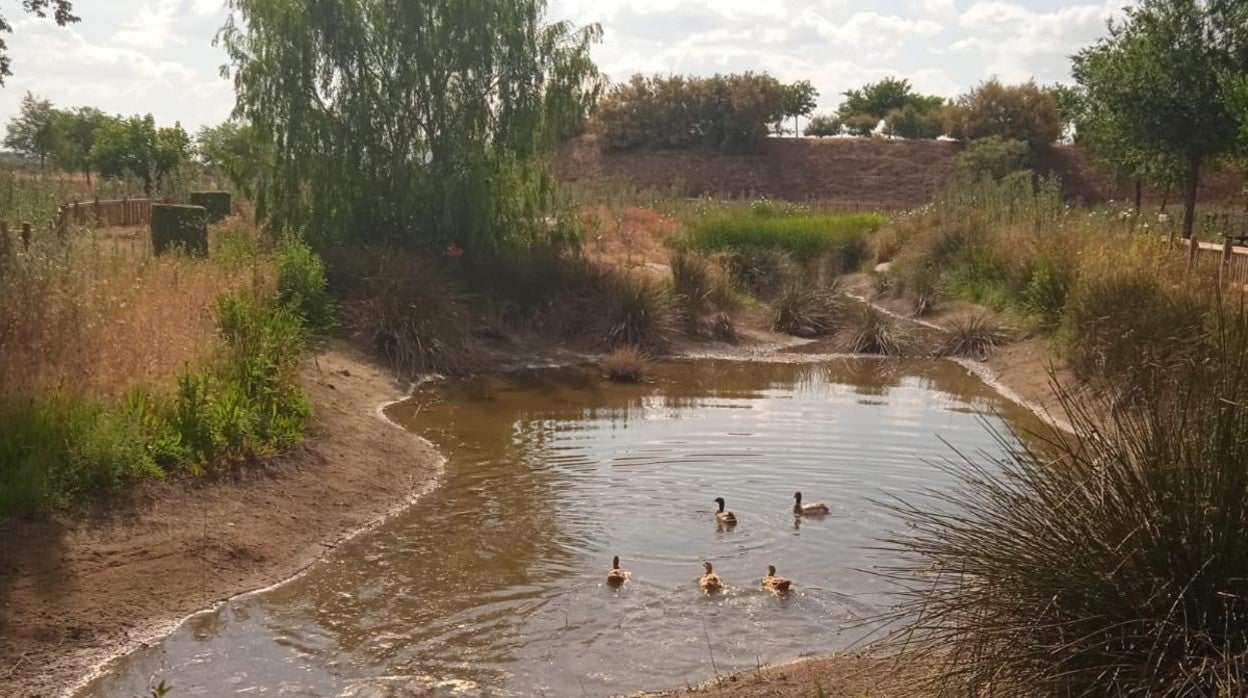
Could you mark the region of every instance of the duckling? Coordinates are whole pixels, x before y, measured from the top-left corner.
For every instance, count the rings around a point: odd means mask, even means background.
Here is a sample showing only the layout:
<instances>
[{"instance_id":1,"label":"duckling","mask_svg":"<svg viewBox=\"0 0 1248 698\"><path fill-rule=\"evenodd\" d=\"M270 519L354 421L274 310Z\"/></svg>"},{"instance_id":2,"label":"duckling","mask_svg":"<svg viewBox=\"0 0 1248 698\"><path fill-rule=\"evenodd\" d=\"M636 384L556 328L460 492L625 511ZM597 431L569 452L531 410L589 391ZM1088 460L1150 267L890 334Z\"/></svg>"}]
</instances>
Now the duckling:
<instances>
[{"instance_id":1,"label":"duckling","mask_svg":"<svg viewBox=\"0 0 1248 698\"><path fill-rule=\"evenodd\" d=\"M608 586L617 587L622 586L630 575L629 572L620 568L619 556L614 556L612 563L612 568L605 579Z\"/></svg>"},{"instance_id":2,"label":"duckling","mask_svg":"<svg viewBox=\"0 0 1248 698\"><path fill-rule=\"evenodd\" d=\"M705 574L699 578L698 583L699 587L707 594L713 594L722 591L725 586L724 582L718 575L714 573L712 563L705 561Z\"/></svg>"},{"instance_id":3,"label":"duckling","mask_svg":"<svg viewBox=\"0 0 1248 698\"><path fill-rule=\"evenodd\" d=\"M737 524L737 519L732 511L725 511L725 501L723 497L718 497L714 500L718 505L718 510L716 514L716 519L719 523L731 526Z\"/></svg>"},{"instance_id":4,"label":"duckling","mask_svg":"<svg viewBox=\"0 0 1248 698\"><path fill-rule=\"evenodd\" d=\"M791 581L785 578L776 576L776 567L773 565L768 565L767 570L767 575L763 578L761 583L762 587L774 593L783 593L789 591L791 585Z\"/></svg>"},{"instance_id":5,"label":"duckling","mask_svg":"<svg viewBox=\"0 0 1248 698\"><path fill-rule=\"evenodd\" d=\"M802 504L802 493L799 491L794 494L795 503L793 509L793 513L797 516L816 516L827 515L830 511L828 506L822 502L816 503Z\"/></svg>"}]
</instances>

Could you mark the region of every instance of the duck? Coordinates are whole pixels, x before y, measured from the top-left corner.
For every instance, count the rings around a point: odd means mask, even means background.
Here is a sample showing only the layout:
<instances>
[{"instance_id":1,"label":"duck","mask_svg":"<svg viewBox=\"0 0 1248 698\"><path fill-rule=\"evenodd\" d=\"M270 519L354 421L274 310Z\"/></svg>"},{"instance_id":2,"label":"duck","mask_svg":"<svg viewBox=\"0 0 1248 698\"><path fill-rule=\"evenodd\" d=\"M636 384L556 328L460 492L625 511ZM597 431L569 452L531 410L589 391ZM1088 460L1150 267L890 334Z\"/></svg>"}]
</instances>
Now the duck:
<instances>
[{"instance_id":1,"label":"duck","mask_svg":"<svg viewBox=\"0 0 1248 698\"><path fill-rule=\"evenodd\" d=\"M797 516L819 516L828 514L830 510L826 504L821 502L805 504L802 503L802 493L799 491L794 493L794 497L795 503L793 507L793 513Z\"/></svg>"},{"instance_id":2,"label":"duck","mask_svg":"<svg viewBox=\"0 0 1248 698\"><path fill-rule=\"evenodd\" d=\"M698 583L699 587L707 594L713 594L722 591L725 586L724 582L718 575L714 573L712 563L704 562L705 574L699 578Z\"/></svg>"},{"instance_id":3,"label":"duck","mask_svg":"<svg viewBox=\"0 0 1248 698\"><path fill-rule=\"evenodd\" d=\"M716 514L716 519L719 523L729 525L734 525L737 523L737 519L732 511L725 511L725 501L723 497L718 497L714 500L718 505L718 510Z\"/></svg>"},{"instance_id":4,"label":"duck","mask_svg":"<svg viewBox=\"0 0 1248 698\"><path fill-rule=\"evenodd\" d=\"M761 582L762 587L774 593L783 593L789 591L791 585L791 581L785 578L776 576L776 569L775 565L768 565L766 575Z\"/></svg>"},{"instance_id":5,"label":"duck","mask_svg":"<svg viewBox=\"0 0 1248 698\"><path fill-rule=\"evenodd\" d=\"M612 562L612 568L606 578L606 582L609 586L616 587L622 586L630 575L629 572L620 568L619 556L614 556Z\"/></svg>"}]
</instances>

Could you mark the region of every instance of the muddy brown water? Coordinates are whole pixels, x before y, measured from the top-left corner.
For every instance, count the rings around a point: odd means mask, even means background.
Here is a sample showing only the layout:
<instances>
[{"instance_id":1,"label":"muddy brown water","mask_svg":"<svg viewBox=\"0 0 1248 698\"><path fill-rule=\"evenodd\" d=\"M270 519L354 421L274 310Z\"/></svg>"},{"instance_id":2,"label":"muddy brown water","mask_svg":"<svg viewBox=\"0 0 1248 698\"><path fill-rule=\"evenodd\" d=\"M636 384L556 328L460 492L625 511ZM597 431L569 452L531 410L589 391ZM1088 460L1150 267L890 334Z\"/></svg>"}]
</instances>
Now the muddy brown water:
<instances>
[{"instance_id":1,"label":"muddy brown water","mask_svg":"<svg viewBox=\"0 0 1248 698\"><path fill-rule=\"evenodd\" d=\"M527 695L597 695L678 686L743 668L847 648L861 636L860 620L888 607L890 590L871 570L896 560L876 547L878 539L901 524L874 500L950 485L950 477L931 463L957 450L1001 452L984 424L1034 426L1034 419L955 363L854 358L777 363L700 360L657 365L653 382L636 386L614 386L587 369L545 369L431 385L389 410L390 417L437 444L448 457L443 483L415 507L340 548L295 581L194 617L161 642L117 661L80 695L135 697L158 679L173 685L176 697L208 695L378 696L422 695L424 691ZM822 520L794 520L791 494L800 488L808 501L826 501L833 513ZM757 588L769 562L795 582L795 592L780 599ZM694 583L707 559L730 585L727 594L706 598ZM731 531L718 527L712 513L716 496L723 496L741 522ZM602 583L615 554L633 578L618 592Z\"/></svg>"}]
</instances>

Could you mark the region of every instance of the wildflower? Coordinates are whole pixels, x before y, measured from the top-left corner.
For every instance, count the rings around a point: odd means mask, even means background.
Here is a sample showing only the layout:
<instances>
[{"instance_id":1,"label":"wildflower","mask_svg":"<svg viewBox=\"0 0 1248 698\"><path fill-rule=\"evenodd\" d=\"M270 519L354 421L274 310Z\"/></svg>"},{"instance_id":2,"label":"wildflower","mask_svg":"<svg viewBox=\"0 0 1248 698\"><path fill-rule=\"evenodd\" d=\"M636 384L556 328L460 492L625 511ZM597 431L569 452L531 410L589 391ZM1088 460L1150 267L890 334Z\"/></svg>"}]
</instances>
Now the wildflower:
<instances>
[{"instance_id":1,"label":"wildflower","mask_svg":"<svg viewBox=\"0 0 1248 698\"><path fill-rule=\"evenodd\" d=\"M445 254L448 258L457 259L463 256L463 249L453 243L445 249Z\"/></svg>"}]
</instances>

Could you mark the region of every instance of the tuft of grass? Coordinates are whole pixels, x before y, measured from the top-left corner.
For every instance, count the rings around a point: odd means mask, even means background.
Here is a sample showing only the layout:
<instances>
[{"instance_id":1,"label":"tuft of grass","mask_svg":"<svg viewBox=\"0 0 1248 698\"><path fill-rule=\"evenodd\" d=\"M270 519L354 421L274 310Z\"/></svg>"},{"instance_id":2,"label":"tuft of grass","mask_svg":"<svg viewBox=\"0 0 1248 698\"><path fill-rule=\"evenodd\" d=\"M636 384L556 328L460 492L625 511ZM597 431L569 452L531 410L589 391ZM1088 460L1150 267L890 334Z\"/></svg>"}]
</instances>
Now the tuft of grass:
<instances>
[{"instance_id":1,"label":"tuft of grass","mask_svg":"<svg viewBox=\"0 0 1248 698\"><path fill-rule=\"evenodd\" d=\"M802 284L792 284L786 287L773 304L773 330L801 337L811 338L830 334L838 328L844 315L846 300L838 285L834 283L827 286L813 286Z\"/></svg>"},{"instance_id":2,"label":"tuft of grass","mask_svg":"<svg viewBox=\"0 0 1248 698\"><path fill-rule=\"evenodd\" d=\"M723 268L715 258L705 253L678 246L670 255L670 265L672 272L673 288L681 303L690 314L701 314L711 310L735 307L739 303L731 288Z\"/></svg>"},{"instance_id":3,"label":"tuft of grass","mask_svg":"<svg viewBox=\"0 0 1248 698\"><path fill-rule=\"evenodd\" d=\"M839 335L839 341L844 351L859 354L878 354L886 356L896 356L906 354L914 348L915 340L912 331L905 325L893 317L868 304L857 303L846 313L843 328Z\"/></svg>"},{"instance_id":4,"label":"tuft of grass","mask_svg":"<svg viewBox=\"0 0 1248 698\"><path fill-rule=\"evenodd\" d=\"M633 346L651 354L659 354L667 350L678 328L676 307L671 294L664 288L650 282L629 278L621 278L608 283L603 340L609 348Z\"/></svg>"},{"instance_id":5,"label":"tuft of grass","mask_svg":"<svg viewBox=\"0 0 1248 698\"><path fill-rule=\"evenodd\" d=\"M479 363L480 349L472 334L472 317L450 283L436 266L408 253L392 250L371 250L358 254L354 261L366 265L354 280L344 313L349 329L369 347L387 360L401 373L408 375L431 373L453 375L471 372Z\"/></svg>"},{"instance_id":6,"label":"tuft of grass","mask_svg":"<svg viewBox=\"0 0 1248 698\"><path fill-rule=\"evenodd\" d=\"M1115 410L1110 390L1059 393L1073 436L1051 426L1036 433L1001 435L1006 456L991 461L980 455L963 456L946 465L960 484L926 502L896 504L906 527L890 541L906 562L883 573L902 588L905 600L887 617L898 624L882 649L902 649L937 665L936 687L957 695L1031 696L1038 695L1232 696L1248 694L1248 558L1242 550L1248 530L1248 334L1248 313L1218 308L1205 329L1188 339L1194 349L1129 410Z\"/></svg>"},{"instance_id":7,"label":"tuft of grass","mask_svg":"<svg viewBox=\"0 0 1248 698\"><path fill-rule=\"evenodd\" d=\"M963 314L950 319L938 346L936 354L942 356L955 356L982 359L986 358L994 348L1009 343L1014 335L1007 327L998 322L994 316L986 312L980 311Z\"/></svg>"},{"instance_id":8,"label":"tuft of grass","mask_svg":"<svg viewBox=\"0 0 1248 698\"><path fill-rule=\"evenodd\" d=\"M645 381L649 374L649 361L644 353L636 346L627 345L618 347L601 358L599 366L610 380L623 383L639 383Z\"/></svg>"},{"instance_id":9,"label":"tuft of grass","mask_svg":"<svg viewBox=\"0 0 1248 698\"><path fill-rule=\"evenodd\" d=\"M798 278L800 270L791 254L786 251L770 247L746 246L732 250L728 260L730 274L734 283L752 295L766 298L773 296L789 283Z\"/></svg>"}]
</instances>

